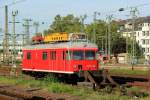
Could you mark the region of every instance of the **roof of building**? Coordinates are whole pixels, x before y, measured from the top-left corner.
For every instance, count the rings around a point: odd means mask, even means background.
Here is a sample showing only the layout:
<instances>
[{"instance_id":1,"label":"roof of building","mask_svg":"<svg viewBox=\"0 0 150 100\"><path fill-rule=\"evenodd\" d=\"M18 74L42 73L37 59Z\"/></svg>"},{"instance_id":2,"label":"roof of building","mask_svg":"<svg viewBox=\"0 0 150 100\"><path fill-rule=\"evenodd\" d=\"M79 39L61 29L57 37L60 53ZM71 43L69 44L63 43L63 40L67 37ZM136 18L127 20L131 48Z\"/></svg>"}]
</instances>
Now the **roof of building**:
<instances>
[{"instance_id":1,"label":"roof of building","mask_svg":"<svg viewBox=\"0 0 150 100\"><path fill-rule=\"evenodd\" d=\"M136 24L145 23L150 23L150 16L145 16L147 17L140 17L136 18L135 22ZM122 20L121 19L117 21L113 21L115 22L119 25L123 25L127 23L131 23L132 21L132 19Z\"/></svg>"}]
</instances>

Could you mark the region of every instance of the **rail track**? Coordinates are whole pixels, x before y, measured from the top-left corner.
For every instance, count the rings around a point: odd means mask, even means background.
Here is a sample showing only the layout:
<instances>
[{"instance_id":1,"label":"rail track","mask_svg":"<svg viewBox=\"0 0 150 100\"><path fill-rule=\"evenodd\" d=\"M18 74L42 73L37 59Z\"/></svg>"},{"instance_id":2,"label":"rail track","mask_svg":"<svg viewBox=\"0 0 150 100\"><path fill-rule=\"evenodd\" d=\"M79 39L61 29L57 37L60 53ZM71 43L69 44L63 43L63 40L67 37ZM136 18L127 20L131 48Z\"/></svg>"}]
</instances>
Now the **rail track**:
<instances>
[{"instance_id":1,"label":"rail track","mask_svg":"<svg viewBox=\"0 0 150 100\"><path fill-rule=\"evenodd\" d=\"M83 83L85 85L92 86L95 90L107 87L108 86L112 87L125 86L139 86L144 88L148 90L150 90L150 77L145 75L133 75L111 74L110 75L108 70L103 70L105 71L99 71L101 72L91 74L90 72L84 72L85 80L87 80L87 82ZM42 96L38 91L41 89L33 88L27 89L23 89L19 90L17 86L17 88L13 88L13 86L5 85L0 85L0 99L5 100L67 100L64 98L56 98L49 96L49 94ZM12 73L12 69L9 67L0 67L0 76L7 76L20 77L21 73L21 69L19 68L15 69L15 73L11 74ZM30 77L26 76L25 77L21 77L28 80L30 80L34 77ZM37 92L36 94L34 93L36 90ZM44 94L46 94L45 92Z\"/></svg>"},{"instance_id":2,"label":"rail track","mask_svg":"<svg viewBox=\"0 0 150 100\"><path fill-rule=\"evenodd\" d=\"M45 91L44 93L43 90L35 88L25 89L26 88L21 88L17 86L7 85L0 85L0 99L3 100L72 100L69 98L64 97L66 96L60 96L52 94L49 93Z\"/></svg>"},{"instance_id":3,"label":"rail track","mask_svg":"<svg viewBox=\"0 0 150 100\"><path fill-rule=\"evenodd\" d=\"M6 84L4 84L0 83L0 100L75 100L76 98L77 97L72 97L67 95L61 94L63 95L59 94L51 93L47 91L37 87L25 88L21 86ZM22 76L21 73L21 69L16 67L15 72L16 73L12 72L12 68L10 67L0 67L0 76L4 76L10 78L23 78L25 80L31 80L35 77L27 76L28 75Z\"/></svg>"},{"instance_id":4,"label":"rail track","mask_svg":"<svg viewBox=\"0 0 150 100\"><path fill-rule=\"evenodd\" d=\"M105 69L104 71L98 71L98 73L94 73L94 76L87 72L83 73L86 75L83 75L87 78L89 78L89 80L93 83L94 83L98 84L95 82L99 81L97 82L102 84L101 85L110 83L116 85L128 84L133 86L135 82L135 86L136 86L136 82L141 82L141 86L145 86L149 85L150 87L150 76L148 75L137 75L121 74L109 74L109 69ZM7 76L20 77L26 79L24 80L29 80L34 78L36 77L26 76L22 77L22 73L21 68L15 68L15 72L11 67L7 67L8 66L4 67L0 67L0 76ZM146 85L144 85L144 84L145 81L145 84L148 84ZM140 86L139 84L138 86Z\"/></svg>"},{"instance_id":5,"label":"rail track","mask_svg":"<svg viewBox=\"0 0 150 100\"><path fill-rule=\"evenodd\" d=\"M25 88L14 85L6 85L0 84L0 100L79 100L74 97L68 96L69 95L58 94L50 93L47 91L43 90L40 88Z\"/></svg>"},{"instance_id":6,"label":"rail track","mask_svg":"<svg viewBox=\"0 0 150 100\"><path fill-rule=\"evenodd\" d=\"M0 86L0 99L5 100L35 100L35 98L43 100L45 99L42 97L34 96L34 95L27 92L28 91L18 90L18 87L17 90L15 88L11 88L14 86L2 85L4 86Z\"/></svg>"}]
</instances>

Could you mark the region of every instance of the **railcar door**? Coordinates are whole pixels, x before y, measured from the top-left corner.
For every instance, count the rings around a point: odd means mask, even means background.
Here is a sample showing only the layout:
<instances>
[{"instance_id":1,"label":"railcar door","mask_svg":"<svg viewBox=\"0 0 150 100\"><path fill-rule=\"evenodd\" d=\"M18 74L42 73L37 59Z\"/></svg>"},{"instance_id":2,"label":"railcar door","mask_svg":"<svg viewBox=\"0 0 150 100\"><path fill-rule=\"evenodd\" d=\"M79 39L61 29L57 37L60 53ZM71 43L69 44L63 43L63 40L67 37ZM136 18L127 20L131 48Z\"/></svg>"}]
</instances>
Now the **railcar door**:
<instances>
[{"instance_id":1,"label":"railcar door","mask_svg":"<svg viewBox=\"0 0 150 100\"><path fill-rule=\"evenodd\" d=\"M56 51L55 50L51 50L50 53L50 58L49 62L50 68L48 68L52 71L56 71Z\"/></svg>"},{"instance_id":2,"label":"railcar door","mask_svg":"<svg viewBox=\"0 0 150 100\"><path fill-rule=\"evenodd\" d=\"M65 51L61 49L62 50L57 50L56 58L57 68L58 71L63 72L65 71Z\"/></svg>"},{"instance_id":3,"label":"railcar door","mask_svg":"<svg viewBox=\"0 0 150 100\"><path fill-rule=\"evenodd\" d=\"M26 69L32 69L32 55L31 51L24 51L23 65L23 68Z\"/></svg>"},{"instance_id":4,"label":"railcar door","mask_svg":"<svg viewBox=\"0 0 150 100\"><path fill-rule=\"evenodd\" d=\"M32 69L37 69L37 51L34 50L32 53L32 62L30 62L32 65Z\"/></svg>"},{"instance_id":5,"label":"railcar door","mask_svg":"<svg viewBox=\"0 0 150 100\"><path fill-rule=\"evenodd\" d=\"M48 52L49 51L46 50L42 51L42 58L41 56L42 60L41 59L42 63L42 69L44 70L48 70L49 69L48 64L49 64L48 59Z\"/></svg>"},{"instance_id":6,"label":"railcar door","mask_svg":"<svg viewBox=\"0 0 150 100\"><path fill-rule=\"evenodd\" d=\"M42 70L42 66L41 68L42 64L41 56L42 56L41 50L35 50L34 54L35 52L35 58L34 65L36 70Z\"/></svg>"}]
</instances>

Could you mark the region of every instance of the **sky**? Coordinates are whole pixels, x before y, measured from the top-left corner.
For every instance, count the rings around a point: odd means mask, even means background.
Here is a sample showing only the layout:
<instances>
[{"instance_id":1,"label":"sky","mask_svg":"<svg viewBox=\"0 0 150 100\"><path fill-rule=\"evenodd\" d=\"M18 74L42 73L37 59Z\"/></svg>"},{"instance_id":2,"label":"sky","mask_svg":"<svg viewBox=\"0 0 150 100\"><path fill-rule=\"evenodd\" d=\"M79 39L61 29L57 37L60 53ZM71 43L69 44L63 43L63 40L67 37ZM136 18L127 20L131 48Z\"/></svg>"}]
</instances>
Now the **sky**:
<instances>
[{"instance_id":1,"label":"sky","mask_svg":"<svg viewBox=\"0 0 150 100\"><path fill-rule=\"evenodd\" d=\"M9 11L9 21L13 20L12 19L11 14L12 11L17 10L18 10L18 14L16 18L16 20L20 22L20 23L16 25L16 33L20 33L24 31L23 27L22 26L23 20L24 18L28 18L32 19L32 22L38 21L40 24L39 31L41 32L46 29L48 29L49 25L53 22L54 18L57 14L61 14L59 15L64 16L68 14L72 14L79 17L80 16L86 14L87 14L88 17L86 18L85 23L89 23L92 22L93 18L93 14L95 11L101 13L100 16L97 16L97 19L101 19L105 20L107 14L108 15L113 14L113 18L116 20L121 19L126 19L131 17L129 16L130 12L131 11L127 10L123 12L118 12L117 10L120 8L134 7L134 6L143 4L148 3L149 5L138 7L139 13L138 15L139 17L144 16L149 16L150 14L150 10L149 12L150 6L150 0L22 0L22 2L13 5L9 5L8 7ZM7 5L11 3L19 0L0 0L0 28L4 28L4 7L2 6ZM30 30L31 33L34 33L35 30L33 26L32 26ZM12 28L11 30L12 25L10 23L9 26L9 32L11 32ZM112 14L112 11L116 11L114 12ZM41 23L44 22L44 24Z\"/></svg>"}]
</instances>

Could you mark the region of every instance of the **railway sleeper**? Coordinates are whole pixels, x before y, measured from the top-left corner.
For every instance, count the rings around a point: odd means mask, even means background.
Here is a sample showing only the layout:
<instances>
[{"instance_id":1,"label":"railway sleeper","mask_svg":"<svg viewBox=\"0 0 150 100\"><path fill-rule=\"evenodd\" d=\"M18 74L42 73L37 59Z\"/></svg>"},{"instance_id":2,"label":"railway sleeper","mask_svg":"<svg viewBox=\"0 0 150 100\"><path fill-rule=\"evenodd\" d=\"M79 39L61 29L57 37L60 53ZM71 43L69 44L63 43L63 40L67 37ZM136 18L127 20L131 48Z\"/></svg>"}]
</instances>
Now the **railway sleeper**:
<instances>
[{"instance_id":1,"label":"railway sleeper","mask_svg":"<svg viewBox=\"0 0 150 100\"><path fill-rule=\"evenodd\" d=\"M0 94L0 100L18 100L18 98L9 96L8 95ZM22 100L23 100L23 99L22 98Z\"/></svg>"},{"instance_id":2,"label":"railway sleeper","mask_svg":"<svg viewBox=\"0 0 150 100\"><path fill-rule=\"evenodd\" d=\"M28 92L15 91L4 89L0 89L0 97L1 100L46 100L46 98L44 97L39 96L31 94L32 93ZM3 99L1 99L1 98L5 98Z\"/></svg>"},{"instance_id":3,"label":"railway sleeper","mask_svg":"<svg viewBox=\"0 0 150 100\"><path fill-rule=\"evenodd\" d=\"M25 92L18 91L10 90L7 88L1 88L0 90L0 94L5 95L12 97L15 97L25 99L30 99L34 96L33 95Z\"/></svg>"},{"instance_id":4,"label":"railway sleeper","mask_svg":"<svg viewBox=\"0 0 150 100\"><path fill-rule=\"evenodd\" d=\"M150 89L150 81L146 82L140 82L136 81L134 82L127 82L127 85L130 86L136 86L143 87L147 89Z\"/></svg>"}]
</instances>

